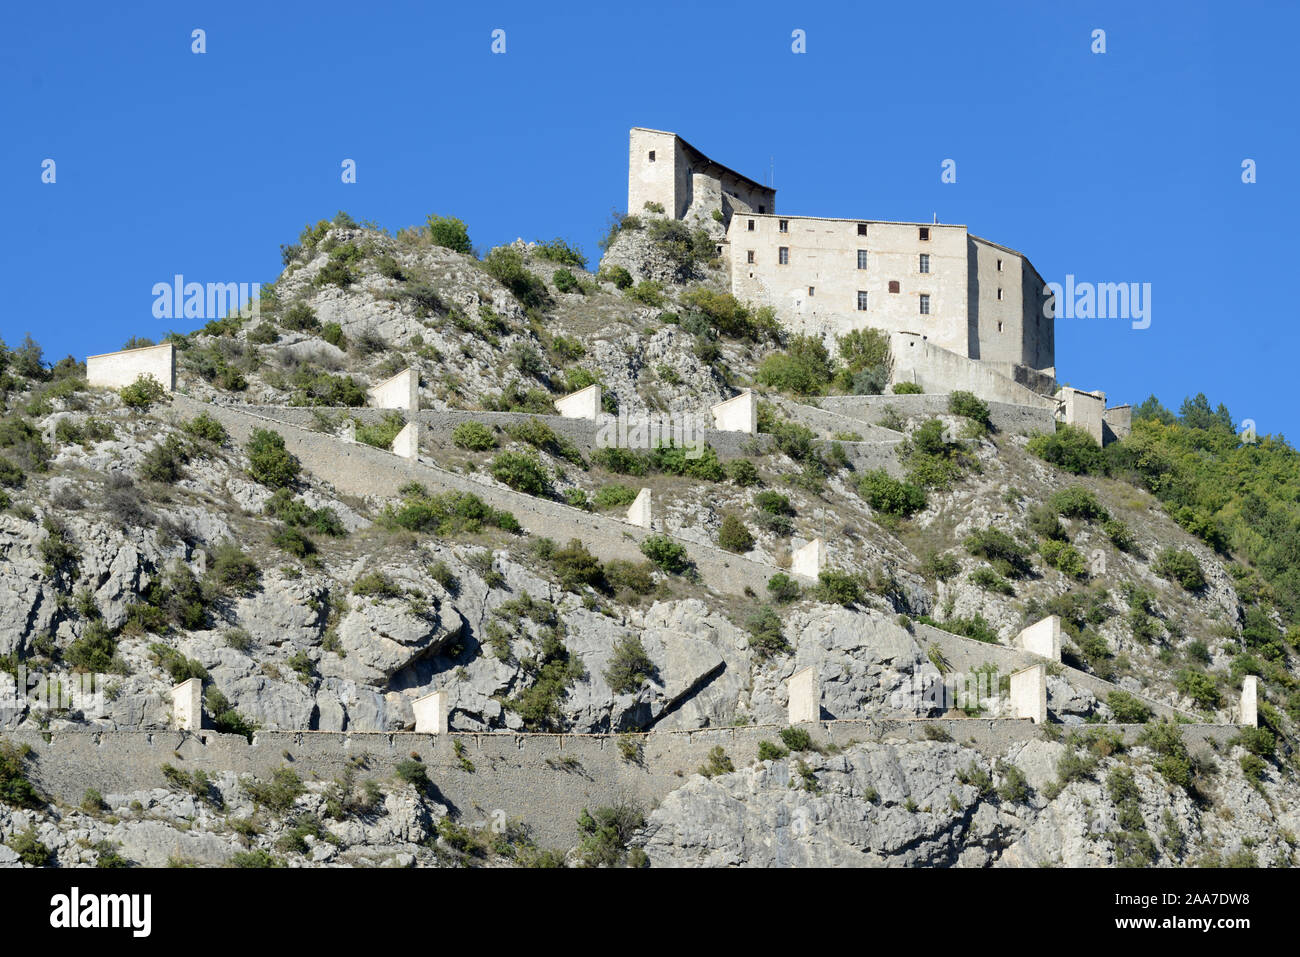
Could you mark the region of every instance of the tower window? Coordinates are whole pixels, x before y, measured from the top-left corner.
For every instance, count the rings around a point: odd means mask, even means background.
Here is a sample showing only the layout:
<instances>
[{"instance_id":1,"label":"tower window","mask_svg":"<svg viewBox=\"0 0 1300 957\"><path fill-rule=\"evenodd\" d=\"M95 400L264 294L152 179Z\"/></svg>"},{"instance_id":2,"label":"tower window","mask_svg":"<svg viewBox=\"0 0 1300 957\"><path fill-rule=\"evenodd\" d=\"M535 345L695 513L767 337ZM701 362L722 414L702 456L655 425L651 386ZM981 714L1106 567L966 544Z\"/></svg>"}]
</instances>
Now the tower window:
<instances>
[{"instance_id":1,"label":"tower window","mask_svg":"<svg viewBox=\"0 0 1300 957\"><path fill-rule=\"evenodd\" d=\"M930 256L927 254L919 254L919 272L923 274L928 274L930 271Z\"/></svg>"},{"instance_id":2,"label":"tower window","mask_svg":"<svg viewBox=\"0 0 1300 957\"><path fill-rule=\"evenodd\" d=\"M761 215L766 213L766 206L761 204L760 203L758 211Z\"/></svg>"},{"instance_id":3,"label":"tower window","mask_svg":"<svg viewBox=\"0 0 1300 957\"><path fill-rule=\"evenodd\" d=\"M858 311L866 311L868 307L868 293L865 291L857 291L857 307Z\"/></svg>"},{"instance_id":4,"label":"tower window","mask_svg":"<svg viewBox=\"0 0 1300 957\"><path fill-rule=\"evenodd\" d=\"M867 223L859 223L857 226L857 234L860 236L867 236Z\"/></svg>"},{"instance_id":5,"label":"tower window","mask_svg":"<svg viewBox=\"0 0 1300 957\"><path fill-rule=\"evenodd\" d=\"M752 218L747 221L747 231L755 231L755 222Z\"/></svg>"},{"instance_id":6,"label":"tower window","mask_svg":"<svg viewBox=\"0 0 1300 957\"><path fill-rule=\"evenodd\" d=\"M651 150L648 154L648 161L652 163L656 161L656 156L655 151Z\"/></svg>"},{"instance_id":7,"label":"tower window","mask_svg":"<svg viewBox=\"0 0 1300 957\"><path fill-rule=\"evenodd\" d=\"M868 251L860 248L857 252L857 269L866 269L868 265L867 261Z\"/></svg>"},{"instance_id":8,"label":"tower window","mask_svg":"<svg viewBox=\"0 0 1300 957\"><path fill-rule=\"evenodd\" d=\"M919 239L923 241L928 241L930 238L930 231L929 227L919 227Z\"/></svg>"},{"instance_id":9,"label":"tower window","mask_svg":"<svg viewBox=\"0 0 1300 957\"><path fill-rule=\"evenodd\" d=\"M788 220L778 220L778 226L779 232L784 233L788 233Z\"/></svg>"},{"instance_id":10,"label":"tower window","mask_svg":"<svg viewBox=\"0 0 1300 957\"><path fill-rule=\"evenodd\" d=\"M755 262L755 250L747 250L747 263L751 263L751 264Z\"/></svg>"},{"instance_id":11,"label":"tower window","mask_svg":"<svg viewBox=\"0 0 1300 957\"><path fill-rule=\"evenodd\" d=\"M997 289L996 297L998 301L1002 301L1003 297L1003 290L1000 288Z\"/></svg>"},{"instance_id":12,"label":"tower window","mask_svg":"<svg viewBox=\"0 0 1300 957\"><path fill-rule=\"evenodd\" d=\"M921 294L919 297L919 307L921 315L930 315L930 296L927 294Z\"/></svg>"},{"instance_id":13,"label":"tower window","mask_svg":"<svg viewBox=\"0 0 1300 957\"><path fill-rule=\"evenodd\" d=\"M808 289L808 293L809 297L815 296L815 287L809 285Z\"/></svg>"},{"instance_id":14,"label":"tower window","mask_svg":"<svg viewBox=\"0 0 1300 957\"><path fill-rule=\"evenodd\" d=\"M888 292L896 294L900 292L900 285L899 281L890 281L888 285Z\"/></svg>"},{"instance_id":15,"label":"tower window","mask_svg":"<svg viewBox=\"0 0 1300 957\"><path fill-rule=\"evenodd\" d=\"M1001 258L996 260L996 265L997 271L1002 271L1003 262Z\"/></svg>"},{"instance_id":16,"label":"tower window","mask_svg":"<svg viewBox=\"0 0 1300 957\"><path fill-rule=\"evenodd\" d=\"M778 261L780 265L787 265L789 262L789 248L784 246L778 248Z\"/></svg>"},{"instance_id":17,"label":"tower window","mask_svg":"<svg viewBox=\"0 0 1300 957\"><path fill-rule=\"evenodd\" d=\"M997 325L997 330L1000 334L1003 330L1003 322L998 320Z\"/></svg>"}]
</instances>

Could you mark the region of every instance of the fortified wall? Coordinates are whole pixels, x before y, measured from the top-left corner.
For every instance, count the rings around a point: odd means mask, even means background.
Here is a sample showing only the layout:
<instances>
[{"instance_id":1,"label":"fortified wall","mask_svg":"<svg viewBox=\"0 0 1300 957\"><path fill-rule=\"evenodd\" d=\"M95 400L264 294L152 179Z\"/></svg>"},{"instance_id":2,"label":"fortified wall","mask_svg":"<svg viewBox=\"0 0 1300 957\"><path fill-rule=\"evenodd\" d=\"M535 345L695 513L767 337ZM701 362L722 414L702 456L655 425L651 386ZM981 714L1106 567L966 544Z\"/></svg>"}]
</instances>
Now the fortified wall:
<instances>
[{"instance_id":1,"label":"fortified wall","mask_svg":"<svg viewBox=\"0 0 1300 957\"><path fill-rule=\"evenodd\" d=\"M539 846L566 849L578 841L576 822L582 810L632 801L648 811L706 763L710 749L720 745L738 768L755 762L760 740L776 740L783 725L625 735L589 735L494 733L433 735L414 733L257 732L251 744L243 736L210 732L16 732L5 737L33 748L31 778L44 793L69 805L78 805L88 787L109 796L134 790L169 787L161 769L165 763L191 773L202 769L212 778L225 772L267 778L280 767L290 766L306 781L341 778L353 760L365 757L358 778L392 779L398 763L418 754L434 786L433 796L471 825L490 822L498 811L529 826ZM1039 735L1036 725L1025 719L937 719L886 721L829 721L804 725L816 742L847 746L853 743L925 741L938 729L992 759ZM1240 729L1224 726L1188 725L1179 727L1190 746L1224 745ZM1143 726L1106 725L1133 742ZM640 759L628 759L620 746L621 739L640 746ZM455 748L459 742L474 770L467 770Z\"/></svg>"}]
</instances>

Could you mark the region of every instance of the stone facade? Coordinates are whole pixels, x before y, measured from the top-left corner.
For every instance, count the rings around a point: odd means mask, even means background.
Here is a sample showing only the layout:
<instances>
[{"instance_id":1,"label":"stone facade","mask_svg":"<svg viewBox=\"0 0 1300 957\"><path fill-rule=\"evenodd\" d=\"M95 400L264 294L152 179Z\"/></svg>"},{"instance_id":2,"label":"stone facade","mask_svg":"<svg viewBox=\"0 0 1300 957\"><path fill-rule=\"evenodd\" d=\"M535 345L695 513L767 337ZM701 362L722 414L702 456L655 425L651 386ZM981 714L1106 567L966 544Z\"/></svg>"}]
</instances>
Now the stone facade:
<instances>
[{"instance_id":1,"label":"stone facade","mask_svg":"<svg viewBox=\"0 0 1300 957\"><path fill-rule=\"evenodd\" d=\"M175 388L175 348L170 342L161 345L92 356L86 358L87 382L91 387L120 388L131 384L142 376L150 376L156 380L170 393Z\"/></svg>"},{"instance_id":2,"label":"stone facade","mask_svg":"<svg viewBox=\"0 0 1300 957\"><path fill-rule=\"evenodd\" d=\"M629 146L628 213L638 215L658 209L665 215L684 220L692 211L697 218L711 217L713 209L719 209L726 220L736 211L775 212L775 190L764 186L712 160L674 133L637 127L630 131Z\"/></svg>"},{"instance_id":3,"label":"stone facade","mask_svg":"<svg viewBox=\"0 0 1300 957\"><path fill-rule=\"evenodd\" d=\"M383 409L418 410L419 406L418 392L419 376L415 370L408 368L368 390L368 400L371 407Z\"/></svg>"}]
</instances>

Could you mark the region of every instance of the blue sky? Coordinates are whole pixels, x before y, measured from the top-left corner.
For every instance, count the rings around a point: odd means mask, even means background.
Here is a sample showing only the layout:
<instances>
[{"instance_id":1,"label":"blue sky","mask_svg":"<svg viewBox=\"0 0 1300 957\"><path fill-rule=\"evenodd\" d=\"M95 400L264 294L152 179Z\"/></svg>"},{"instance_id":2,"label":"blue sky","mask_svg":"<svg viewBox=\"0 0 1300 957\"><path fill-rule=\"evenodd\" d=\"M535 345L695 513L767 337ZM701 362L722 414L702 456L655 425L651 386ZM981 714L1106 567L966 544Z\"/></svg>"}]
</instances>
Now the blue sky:
<instances>
[{"instance_id":1,"label":"blue sky","mask_svg":"<svg viewBox=\"0 0 1300 957\"><path fill-rule=\"evenodd\" d=\"M8 220L0 244L7 282L0 336L12 346L29 330L53 358L115 350L131 335L162 336L170 324L153 318L151 287L179 272L196 281L272 281L279 270L279 244L293 241L304 224L343 210L392 228L423 222L431 211L461 217L480 250L515 238L565 237L593 256L611 210L625 205L627 129L635 124L676 131L716 159L761 180L774 168L780 211L798 214L965 223L974 233L1026 252L1045 279L1152 283L1152 324L1142 331L1121 320L1058 320L1056 354L1060 381L1108 391L1113 405L1155 393L1169 406L1200 390L1264 432L1300 433L1300 406L1292 398L1297 312L1290 300L1300 210L1295 5L1248 3L738 3L336 3L7 4L0 16L0 204ZM357 161L357 183L340 182L343 159ZM807 31L807 54L790 52L795 28ZM1091 53L1091 31L1105 29L1107 53ZM1257 162L1258 183L1240 182L1245 158ZM506 30L506 54L489 52L495 28ZM207 53L191 53L193 29L206 30ZM945 158L957 163L957 183L939 181ZM58 164L55 184L40 182L45 158Z\"/></svg>"}]
</instances>

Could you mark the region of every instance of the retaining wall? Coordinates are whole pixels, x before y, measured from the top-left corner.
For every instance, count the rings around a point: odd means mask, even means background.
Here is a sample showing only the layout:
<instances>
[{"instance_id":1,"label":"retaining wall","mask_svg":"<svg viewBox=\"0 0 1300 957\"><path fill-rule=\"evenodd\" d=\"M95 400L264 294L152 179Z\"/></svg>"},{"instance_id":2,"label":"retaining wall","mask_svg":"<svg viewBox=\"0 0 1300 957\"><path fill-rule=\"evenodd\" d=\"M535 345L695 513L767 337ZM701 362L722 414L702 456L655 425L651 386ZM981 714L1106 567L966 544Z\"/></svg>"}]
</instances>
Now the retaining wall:
<instances>
[{"instance_id":1,"label":"retaining wall","mask_svg":"<svg viewBox=\"0 0 1300 957\"><path fill-rule=\"evenodd\" d=\"M79 804L87 787L107 795L168 786L160 770L164 763L191 772L250 774L264 777L283 765L293 767L304 780L331 780L341 775L351 759L365 754L368 761L359 778L392 778L397 763L416 753L425 762L438 799L452 807L466 824L490 821L496 809L529 825L540 846L566 849L577 842L576 821L582 810L632 800L648 811L704 764L711 749L720 744L738 768L754 762L760 740L777 740L780 725L628 735L643 746L641 763L631 763L620 755L619 736L492 733L433 735L411 733L258 732L250 745L242 736L207 732L19 732L4 736L33 748L31 777L46 795L71 805ZM956 741L993 758L1040 733L1031 722L1020 718L818 722L805 725L815 740L845 746L854 742L927 741L927 728L942 728ZM1189 746L1210 741L1226 743L1239 728L1190 724L1180 728ZM476 770L463 770L453 745L459 740ZM1142 726L1106 725L1134 741Z\"/></svg>"},{"instance_id":2,"label":"retaining wall","mask_svg":"<svg viewBox=\"0 0 1300 957\"><path fill-rule=\"evenodd\" d=\"M1003 645L987 643L948 632L916 621L913 625L915 635L925 647L936 646L953 669L960 672L971 671L986 663L997 664L1000 674L1008 674L1044 661L1041 657L1019 649ZM1089 691L1102 702L1112 691L1123 690L1119 686L1096 676L1060 663L1049 664L1049 674L1058 673L1074 687ZM1149 707L1157 718L1182 718L1197 722L1203 720L1198 716L1140 694L1131 693Z\"/></svg>"},{"instance_id":3,"label":"retaining wall","mask_svg":"<svg viewBox=\"0 0 1300 957\"><path fill-rule=\"evenodd\" d=\"M645 560L638 545L651 532L632 525L555 502L479 483L426 462L411 461L361 443L346 443L327 435L234 407L210 404L177 394L171 407L173 416L185 419L204 411L223 423L237 445L245 443L255 428L272 428L284 437L286 448L298 457L304 468L346 494L394 499L404 484L417 481L433 492L448 490L473 493L495 508L511 511L527 532L564 542L576 537L601 559ZM781 569L750 560L718 548L680 540L698 568L704 585L721 592L739 594L747 587L763 595L769 578Z\"/></svg>"},{"instance_id":4,"label":"retaining wall","mask_svg":"<svg viewBox=\"0 0 1300 957\"><path fill-rule=\"evenodd\" d=\"M944 414L948 412L949 394L905 394L901 395L857 396L829 396L817 400L826 410L871 423L877 422L887 409L892 409L904 418ZM1000 432L1030 435L1040 432L1052 433L1055 429L1055 411L1046 408L986 400L988 405L992 427Z\"/></svg>"}]
</instances>

